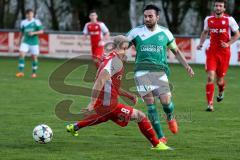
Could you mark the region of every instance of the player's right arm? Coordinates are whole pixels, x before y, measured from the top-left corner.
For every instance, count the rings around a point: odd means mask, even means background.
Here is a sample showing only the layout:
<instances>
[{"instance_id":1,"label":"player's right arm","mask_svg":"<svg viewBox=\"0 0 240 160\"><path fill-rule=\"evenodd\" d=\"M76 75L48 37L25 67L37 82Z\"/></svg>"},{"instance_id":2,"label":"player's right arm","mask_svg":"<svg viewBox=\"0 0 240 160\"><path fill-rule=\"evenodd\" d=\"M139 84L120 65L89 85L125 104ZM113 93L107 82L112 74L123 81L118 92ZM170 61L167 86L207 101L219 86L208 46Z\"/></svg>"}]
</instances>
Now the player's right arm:
<instances>
[{"instance_id":1,"label":"player's right arm","mask_svg":"<svg viewBox=\"0 0 240 160\"><path fill-rule=\"evenodd\" d=\"M21 20L20 29L19 36L19 40L18 44L20 47L20 43L21 44L24 32L23 20L22 22Z\"/></svg>"},{"instance_id":2,"label":"player's right arm","mask_svg":"<svg viewBox=\"0 0 240 160\"><path fill-rule=\"evenodd\" d=\"M197 47L198 50L202 50L201 49L203 45L203 44L207 38L208 37L209 29L208 24L207 20L208 22L208 17L206 17L204 21L204 29L201 34L200 38L200 42L198 46Z\"/></svg>"},{"instance_id":3,"label":"player's right arm","mask_svg":"<svg viewBox=\"0 0 240 160\"><path fill-rule=\"evenodd\" d=\"M83 39L86 40L89 33L88 30L87 25L88 27L88 23L86 23L83 30Z\"/></svg>"},{"instance_id":4,"label":"player's right arm","mask_svg":"<svg viewBox=\"0 0 240 160\"><path fill-rule=\"evenodd\" d=\"M138 100L136 95L129 92L121 88L119 90L119 95L122 96L126 97L127 98L132 101L134 105L136 104Z\"/></svg>"},{"instance_id":5,"label":"player's right arm","mask_svg":"<svg viewBox=\"0 0 240 160\"><path fill-rule=\"evenodd\" d=\"M105 69L103 69L99 74L94 84L92 91L91 97L91 101L89 105L88 106L88 111L91 111L95 108L93 108L101 91L104 86L104 85L106 82L106 81L111 79L111 76L109 72Z\"/></svg>"}]
</instances>

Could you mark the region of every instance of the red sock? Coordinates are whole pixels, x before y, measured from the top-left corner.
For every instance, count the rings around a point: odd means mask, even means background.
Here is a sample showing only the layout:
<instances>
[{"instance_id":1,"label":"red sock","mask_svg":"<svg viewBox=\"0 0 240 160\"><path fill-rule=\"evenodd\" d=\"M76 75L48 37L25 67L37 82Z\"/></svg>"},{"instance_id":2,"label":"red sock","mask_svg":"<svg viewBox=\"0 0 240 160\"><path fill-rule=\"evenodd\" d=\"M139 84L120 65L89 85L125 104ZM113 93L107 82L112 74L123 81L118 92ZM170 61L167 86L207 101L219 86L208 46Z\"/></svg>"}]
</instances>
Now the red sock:
<instances>
[{"instance_id":1,"label":"red sock","mask_svg":"<svg viewBox=\"0 0 240 160\"><path fill-rule=\"evenodd\" d=\"M225 82L224 80L222 84L218 84L218 89L219 93L222 93L224 91L225 87Z\"/></svg>"},{"instance_id":2,"label":"red sock","mask_svg":"<svg viewBox=\"0 0 240 160\"><path fill-rule=\"evenodd\" d=\"M78 129L88 126L96 125L100 123L108 121L107 120L107 119L96 114L94 114L89 116L88 116L82 120L77 122L75 125Z\"/></svg>"},{"instance_id":3,"label":"red sock","mask_svg":"<svg viewBox=\"0 0 240 160\"><path fill-rule=\"evenodd\" d=\"M214 91L214 84L212 83L207 83L206 88L206 94L208 105L213 105L213 101Z\"/></svg>"},{"instance_id":4,"label":"red sock","mask_svg":"<svg viewBox=\"0 0 240 160\"><path fill-rule=\"evenodd\" d=\"M157 146L158 142L159 144L159 141L153 129L151 124L147 118L145 117L146 118L142 119L142 121L138 123L139 128L144 136L149 140L154 147Z\"/></svg>"},{"instance_id":5,"label":"red sock","mask_svg":"<svg viewBox=\"0 0 240 160\"><path fill-rule=\"evenodd\" d=\"M97 69L99 68L100 64L100 62L95 62L95 65Z\"/></svg>"}]
</instances>

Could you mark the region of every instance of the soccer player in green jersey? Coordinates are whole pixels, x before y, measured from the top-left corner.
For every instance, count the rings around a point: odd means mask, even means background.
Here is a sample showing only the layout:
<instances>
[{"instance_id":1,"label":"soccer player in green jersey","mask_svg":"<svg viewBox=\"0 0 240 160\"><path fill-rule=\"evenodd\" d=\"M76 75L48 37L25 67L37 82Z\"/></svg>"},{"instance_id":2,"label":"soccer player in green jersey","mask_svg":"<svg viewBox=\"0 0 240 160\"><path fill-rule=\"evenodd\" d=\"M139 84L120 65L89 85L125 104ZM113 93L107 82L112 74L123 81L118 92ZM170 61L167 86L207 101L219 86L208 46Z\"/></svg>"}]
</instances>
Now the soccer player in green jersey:
<instances>
[{"instance_id":1,"label":"soccer player in green jersey","mask_svg":"<svg viewBox=\"0 0 240 160\"><path fill-rule=\"evenodd\" d=\"M159 98L163 107L163 109L166 115L169 128L174 135L178 132L178 128L177 123L173 115L174 108L174 104L171 99L171 92L169 86L168 78L169 72L169 68L167 62L167 49L170 49L177 59L184 67L190 76L194 76L194 73L192 69L187 63L185 59L178 48L175 42L174 38L172 34L168 29L158 25L157 23L159 19L159 13L160 9L154 5L148 5L143 9L144 17L144 25L134 28L128 32L127 36L129 40L133 43L136 49L135 70L135 80L138 92L143 99L147 106L148 110L148 115L153 127L157 134L160 141L165 142L166 144L167 140L164 135L160 124L160 120L159 116L157 112L155 101L155 97Z\"/></svg>"},{"instance_id":2,"label":"soccer player in green jersey","mask_svg":"<svg viewBox=\"0 0 240 160\"><path fill-rule=\"evenodd\" d=\"M24 58L26 53L30 53L32 56L32 77L35 78L37 77L36 73L38 66L38 58L37 58L39 54L39 40L38 36L43 33L43 28L41 23L40 20L34 18L34 13L32 9L27 9L26 12L26 19L22 21L20 26L21 32L20 40L21 42L19 52L20 50L19 57L18 68L19 72L16 75L16 77L23 77L24 75L24 69L25 63Z\"/></svg>"}]
</instances>

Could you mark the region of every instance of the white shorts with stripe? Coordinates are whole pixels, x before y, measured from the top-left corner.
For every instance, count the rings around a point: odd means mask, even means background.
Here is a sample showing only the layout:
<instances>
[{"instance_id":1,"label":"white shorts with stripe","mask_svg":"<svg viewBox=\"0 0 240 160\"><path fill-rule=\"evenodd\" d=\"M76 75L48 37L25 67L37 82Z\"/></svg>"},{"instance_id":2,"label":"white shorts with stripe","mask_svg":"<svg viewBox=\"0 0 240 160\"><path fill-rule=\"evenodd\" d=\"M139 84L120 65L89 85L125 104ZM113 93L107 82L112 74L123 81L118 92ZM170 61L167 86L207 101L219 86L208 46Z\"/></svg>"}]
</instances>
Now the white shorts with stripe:
<instances>
[{"instance_id":1,"label":"white shorts with stripe","mask_svg":"<svg viewBox=\"0 0 240 160\"><path fill-rule=\"evenodd\" d=\"M137 89L137 90L141 97L145 96L146 95L151 92L154 94L152 95L159 97L159 95L163 94L167 94L171 95L168 78L165 72L159 72L141 71L137 71L134 76Z\"/></svg>"},{"instance_id":2,"label":"white shorts with stripe","mask_svg":"<svg viewBox=\"0 0 240 160\"><path fill-rule=\"evenodd\" d=\"M22 52L26 53L30 53L32 55L39 55L39 45L30 45L25 43L21 43L19 51Z\"/></svg>"}]
</instances>

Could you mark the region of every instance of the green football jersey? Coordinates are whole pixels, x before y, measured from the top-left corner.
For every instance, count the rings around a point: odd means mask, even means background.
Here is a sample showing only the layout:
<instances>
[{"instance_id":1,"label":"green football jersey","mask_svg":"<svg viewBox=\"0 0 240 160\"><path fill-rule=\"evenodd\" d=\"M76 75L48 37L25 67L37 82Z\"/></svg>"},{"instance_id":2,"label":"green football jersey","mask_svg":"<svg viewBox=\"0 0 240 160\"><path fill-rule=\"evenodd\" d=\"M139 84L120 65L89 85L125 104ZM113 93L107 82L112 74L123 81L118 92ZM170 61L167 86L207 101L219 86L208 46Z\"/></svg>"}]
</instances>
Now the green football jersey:
<instances>
[{"instance_id":1,"label":"green football jersey","mask_svg":"<svg viewBox=\"0 0 240 160\"><path fill-rule=\"evenodd\" d=\"M23 37L22 42L27 44L30 45L39 45L39 40L38 35L35 35L31 36L27 33L32 32L38 31L43 29L43 27L40 21L41 20L36 19L32 19L30 22L28 19L24 19L26 20L21 21L21 25L20 28L23 35Z\"/></svg>"},{"instance_id":2,"label":"green football jersey","mask_svg":"<svg viewBox=\"0 0 240 160\"><path fill-rule=\"evenodd\" d=\"M132 41L135 46L136 50L136 57L135 61L136 65L135 71L143 70L154 71L158 71L163 70L168 76L169 72L169 68L167 62L167 50L168 46L172 43L175 43L174 38L171 32L166 28L157 25L157 28L153 31L151 31L144 25L137 27L128 32L127 36L130 41Z\"/></svg>"}]
</instances>

